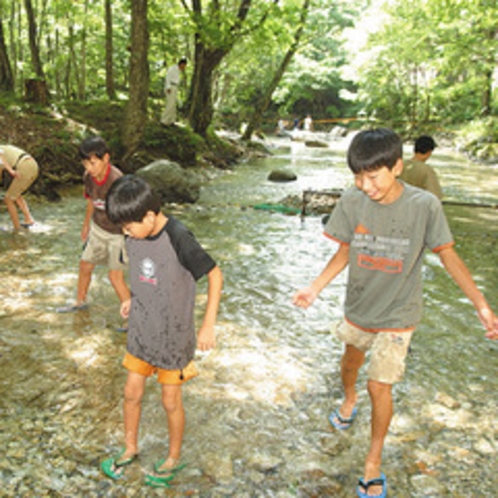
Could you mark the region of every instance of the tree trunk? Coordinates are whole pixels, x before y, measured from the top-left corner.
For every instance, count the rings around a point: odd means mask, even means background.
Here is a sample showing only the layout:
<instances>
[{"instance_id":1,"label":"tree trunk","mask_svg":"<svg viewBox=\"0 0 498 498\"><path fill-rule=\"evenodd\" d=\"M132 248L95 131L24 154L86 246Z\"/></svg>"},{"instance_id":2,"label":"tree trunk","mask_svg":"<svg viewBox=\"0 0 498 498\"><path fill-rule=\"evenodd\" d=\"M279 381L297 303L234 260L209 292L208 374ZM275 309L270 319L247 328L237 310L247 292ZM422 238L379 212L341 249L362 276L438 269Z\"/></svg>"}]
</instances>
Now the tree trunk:
<instances>
[{"instance_id":1,"label":"tree trunk","mask_svg":"<svg viewBox=\"0 0 498 498\"><path fill-rule=\"evenodd\" d=\"M209 7L209 14L203 13L202 0L192 0L192 20L196 25L195 41L194 72L188 100L189 106L188 120L191 127L194 131L202 136L206 136L208 128L211 123L213 115L212 89L213 73L223 59L231 50L241 35L242 27L251 7L252 0L240 0L237 13L228 29L217 23L219 19L223 17L220 12L222 8L219 2L212 2ZM211 39L210 31L216 31L218 40ZM186 4L185 0L181 0L185 10L190 11ZM264 22L265 14L260 21Z\"/></svg>"},{"instance_id":2,"label":"tree trunk","mask_svg":"<svg viewBox=\"0 0 498 498\"><path fill-rule=\"evenodd\" d=\"M248 141L251 139L253 132L259 128L264 113L267 109L271 102L272 96L299 46L300 40L303 33L310 5L310 0L304 0L300 15L300 20L291 45L280 64L262 98L256 108L241 139Z\"/></svg>"},{"instance_id":3,"label":"tree trunk","mask_svg":"<svg viewBox=\"0 0 498 498\"><path fill-rule=\"evenodd\" d=\"M13 0L10 7L9 22L9 42L10 56L10 60L15 61L20 60L17 47L19 37L15 38L16 29L16 25L15 21L16 17L16 4ZM16 86L17 76L17 65L15 64L11 67L14 84L14 88Z\"/></svg>"},{"instance_id":4,"label":"tree trunk","mask_svg":"<svg viewBox=\"0 0 498 498\"><path fill-rule=\"evenodd\" d=\"M205 136L208 128L212 121L213 114L212 87L213 72L220 63L225 54L223 50L208 50L204 46L198 39L195 46L195 55L194 74L192 80L190 98L189 97L190 106L188 120L191 127L195 133Z\"/></svg>"},{"instance_id":5,"label":"tree trunk","mask_svg":"<svg viewBox=\"0 0 498 498\"><path fill-rule=\"evenodd\" d=\"M45 77L40 57L39 48L37 42L37 29L35 16L31 0L25 0L25 5L28 21L29 44L31 53L31 58L34 71L36 75L40 80L44 80Z\"/></svg>"},{"instance_id":6,"label":"tree trunk","mask_svg":"<svg viewBox=\"0 0 498 498\"><path fill-rule=\"evenodd\" d=\"M149 77L148 54L149 37L147 19L147 11L148 7L147 0L131 0L132 9L131 32L130 80L129 97L123 131L123 143L126 148L124 159L129 158L137 149L142 139L147 120L147 101L149 90Z\"/></svg>"},{"instance_id":7,"label":"tree trunk","mask_svg":"<svg viewBox=\"0 0 498 498\"><path fill-rule=\"evenodd\" d=\"M484 117L490 116L492 107L491 102L492 104L493 80L493 71L494 70L490 69L483 75L484 79L483 92L481 102L481 110L480 115Z\"/></svg>"},{"instance_id":8,"label":"tree trunk","mask_svg":"<svg viewBox=\"0 0 498 498\"><path fill-rule=\"evenodd\" d=\"M14 81L11 66L6 47L4 36L2 20L0 16L0 87L3 91L12 92L14 89Z\"/></svg>"},{"instance_id":9,"label":"tree trunk","mask_svg":"<svg viewBox=\"0 0 498 498\"><path fill-rule=\"evenodd\" d=\"M79 83L78 88L78 99L83 102L86 98L86 77L87 69L86 60L87 54L86 50L87 40L88 9L88 0L85 0L84 11L84 16L82 32L81 53L81 60L80 67L81 71Z\"/></svg>"},{"instance_id":10,"label":"tree trunk","mask_svg":"<svg viewBox=\"0 0 498 498\"><path fill-rule=\"evenodd\" d=\"M105 55L106 63L105 65L106 69L106 92L110 100L115 100L116 96L113 67L113 43L112 28L113 30L112 21L112 7L111 0L105 0L105 18L106 40L106 57Z\"/></svg>"},{"instance_id":11,"label":"tree trunk","mask_svg":"<svg viewBox=\"0 0 498 498\"><path fill-rule=\"evenodd\" d=\"M78 92L82 85L81 80L82 79L80 67L79 60L77 56L75 45L75 39L73 19L72 18L68 20L69 25L68 28L68 44L71 57L68 58L67 71L66 75L67 79L67 91L70 98L78 98ZM72 69L74 73L74 79L76 86L76 91L72 84L72 80L71 75Z\"/></svg>"}]
</instances>

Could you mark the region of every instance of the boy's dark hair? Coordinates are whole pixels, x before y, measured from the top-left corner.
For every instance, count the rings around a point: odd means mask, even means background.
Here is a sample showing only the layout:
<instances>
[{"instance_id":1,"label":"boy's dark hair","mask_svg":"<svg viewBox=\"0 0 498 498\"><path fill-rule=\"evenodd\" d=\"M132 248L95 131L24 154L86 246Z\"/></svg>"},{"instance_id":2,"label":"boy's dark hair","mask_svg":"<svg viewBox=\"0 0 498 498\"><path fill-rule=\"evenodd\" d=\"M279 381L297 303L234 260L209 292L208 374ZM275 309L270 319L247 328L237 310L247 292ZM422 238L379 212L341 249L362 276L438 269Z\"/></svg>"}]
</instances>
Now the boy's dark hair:
<instances>
[{"instance_id":1,"label":"boy's dark hair","mask_svg":"<svg viewBox=\"0 0 498 498\"><path fill-rule=\"evenodd\" d=\"M110 151L108 146L104 139L99 136L93 136L84 140L81 144L79 150L80 159L84 160L89 159L93 155L101 159L103 158L106 153L110 155Z\"/></svg>"},{"instance_id":2,"label":"boy's dark hair","mask_svg":"<svg viewBox=\"0 0 498 498\"><path fill-rule=\"evenodd\" d=\"M118 225L122 225L134 222L142 222L147 212L151 211L158 215L161 208L161 200L153 191L149 184L143 179L135 175L125 175L114 182L108 192L106 199L106 212L109 219L114 223Z\"/></svg>"},{"instance_id":3,"label":"boy's dark hair","mask_svg":"<svg viewBox=\"0 0 498 498\"><path fill-rule=\"evenodd\" d=\"M415 153L419 153L424 154L435 149L437 145L434 140L431 136L424 135L417 138L415 142L414 149Z\"/></svg>"},{"instance_id":4,"label":"boy's dark hair","mask_svg":"<svg viewBox=\"0 0 498 498\"><path fill-rule=\"evenodd\" d=\"M402 158L402 142L399 136L391 130L386 128L379 128L375 129L367 130L362 131L355 136L350 145L348 150L347 157L348 166L355 175L363 171L370 171L378 169L384 166L390 169L394 167L397 161Z\"/></svg>"}]
</instances>

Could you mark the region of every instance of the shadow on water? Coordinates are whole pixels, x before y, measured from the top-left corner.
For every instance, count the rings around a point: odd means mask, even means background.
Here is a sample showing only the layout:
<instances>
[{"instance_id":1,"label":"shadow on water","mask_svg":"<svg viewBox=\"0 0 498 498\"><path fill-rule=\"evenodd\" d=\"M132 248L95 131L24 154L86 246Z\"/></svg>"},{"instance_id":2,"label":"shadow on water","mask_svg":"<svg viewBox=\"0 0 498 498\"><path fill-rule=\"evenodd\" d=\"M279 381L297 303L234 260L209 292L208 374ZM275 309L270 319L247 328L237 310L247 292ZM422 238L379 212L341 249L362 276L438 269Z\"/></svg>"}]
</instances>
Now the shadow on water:
<instances>
[{"instance_id":1,"label":"shadow on water","mask_svg":"<svg viewBox=\"0 0 498 498\"><path fill-rule=\"evenodd\" d=\"M320 217L294 217L254 210L249 206L262 202L274 202L305 189L346 188L352 181L343 159L347 143L339 142L330 149L309 149L295 142L276 149L273 157L241 165L206 186L197 206L171 207L170 212L190 227L223 268L225 285L218 326L219 344L216 350L196 358L201 375L184 388L187 416L184 456L189 465L177 478L167 496L302 497L350 497L361 473L369 434L369 406L362 372L358 419L351 431L338 433L330 429L326 417L340 401L339 364L341 345L330 333L333 322L341 319L345 274L332 283L311 309L305 312L291 306L291 295L319 272L336 247L323 236ZM125 374L121 364L127 337L115 330L120 323L118 303L103 269L97 269L90 293L91 309L72 315L58 315L54 309L74 298L81 243L79 235L85 204L79 191L67 193L58 205L33 204L39 224L35 231L16 235L0 232L1 293L2 297L0 347L3 374L0 382L1 444L5 450L0 462L4 496L164 496L164 492L143 488L144 470L165 453L167 433L157 382L150 380L145 398L141 430L141 457L121 481L111 482L99 472L98 462L122 446L122 392ZM384 470L388 474L391 497L492 496L498 484L495 472L497 462L497 344L486 341L472 307L443 270L436 256L427 255L425 268L425 316L413 340L406 379L395 390L396 412L386 444ZM456 206L445 207L459 250L494 309L498 310L497 211ZM446 195L457 200L496 201L496 168L473 165L459 157L439 150L433 159ZM292 169L299 180L286 185L267 182L268 172L278 168ZM206 297L206 281L199 283L199 319ZM3 210L1 221L5 226L8 217Z\"/></svg>"}]
</instances>

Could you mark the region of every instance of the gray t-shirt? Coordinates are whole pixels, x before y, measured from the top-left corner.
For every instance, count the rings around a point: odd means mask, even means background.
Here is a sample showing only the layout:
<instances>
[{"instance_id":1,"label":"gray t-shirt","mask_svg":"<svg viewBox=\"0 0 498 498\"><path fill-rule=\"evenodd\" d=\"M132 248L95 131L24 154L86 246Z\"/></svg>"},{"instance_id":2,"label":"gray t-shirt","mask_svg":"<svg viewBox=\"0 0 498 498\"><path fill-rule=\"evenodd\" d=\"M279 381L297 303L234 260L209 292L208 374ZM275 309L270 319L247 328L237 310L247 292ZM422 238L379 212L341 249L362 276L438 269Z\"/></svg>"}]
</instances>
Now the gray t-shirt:
<instances>
[{"instance_id":1,"label":"gray t-shirt","mask_svg":"<svg viewBox=\"0 0 498 498\"><path fill-rule=\"evenodd\" d=\"M325 234L338 242L349 245L349 270L345 304L345 318L353 324L368 331L413 329L422 319L422 279L421 270L425 248L437 252L454 244L440 201L429 192L404 184L404 189L400 197L393 203L385 205L373 201L355 186L345 192L336 206L325 228Z\"/></svg>"},{"instance_id":2,"label":"gray t-shirt","mask_svg":"<svg viewBox=\"0 0 498 498\"><path fill-rule=\"evenodd\" d=\"M156 367L171 370L182 369L191 361L195 353L196 341L194 313L196 286L195 282L217 265L198 243L191 232L176 219L169 217L164 229L156 236L143 239L126 238L126 247L129 258L129 276L132 295L127 342L128 352Z\"/></svg>"}]
</instances>

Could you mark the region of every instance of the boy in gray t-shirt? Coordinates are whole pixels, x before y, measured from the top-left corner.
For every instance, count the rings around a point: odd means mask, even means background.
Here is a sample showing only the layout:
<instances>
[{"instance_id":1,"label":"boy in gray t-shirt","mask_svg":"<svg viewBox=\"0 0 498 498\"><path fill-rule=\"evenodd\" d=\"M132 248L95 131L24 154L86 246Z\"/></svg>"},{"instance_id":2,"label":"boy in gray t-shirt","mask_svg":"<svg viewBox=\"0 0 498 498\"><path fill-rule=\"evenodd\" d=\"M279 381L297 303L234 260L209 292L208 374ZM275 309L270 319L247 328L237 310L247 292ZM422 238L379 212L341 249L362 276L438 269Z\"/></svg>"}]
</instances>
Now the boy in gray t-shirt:
<instances>
[{"instance_id":1,"label":"boy in gray t-shirt","mask_svg":"<svg viewBox=\"0 0 498 498\"><path fill-rule=\"evenodd\" d=\"M368 390L372 407L371 441L364 468L364 473L356 490L359 497L386 496L387 488L386 476L381 472L382 450L393 413L392 400L392 385L401 380L411 336L422 316L422 282L421 271L423 255L426 248L438 254L445 268L475 307L490 339L498 339L498 320L474 282L468 270L453 248L454 243L439 200L432 194L399 181L398 177L403 169L401 140L392 130L380 128L361 132L354 138L348 151L348 164L354 175L356 185L344 193L334 210L325 228L325 234L340 244L338 249L325 268L312 284L296 293L293 299L295 306L307 308L313 303L321 291L344 269L349 265L344 320L338 329L338 336L346 344L341 363L341 375L345 397L343 403L329 417L330 424L341 431L349 428L355 417L357 396L355 384L367 350L372 350L368 374Z\"/></svg>"},{"instance_id":2,"label":"boy in gray t-shirt","mask_svg":"<svg viewBox=\"0 0 498 498\"><path fill-rule=\"evenodd\" d=\"M121 315L129 320L127 351L123 364L128 371L124 397L125 448L122 453L101 463L102 472L114 479L121 478L125 466L133 462L138 454L138 431L142 401L147 377L157 373L159 382L162 386L162 403L166 412L169 432L169 451L166 457L155 464L154 470L147 474L145 484L154 487L169 487L169 483L183 466L179 461L185 422L181 385L196 374L193 358L196 346L201 350L209 350L215 346L215 325L222 287L222 274L220 269L187 229L177 220L162 213L160 200L145 181L137 176L127 175L117 180L109 190L106 201L106 210L110 220L120 226L126 235L126 247L129 260L129 275L132 297L121 305ZM206 274L208 279L208 297L203 322L196 336L194 318L196 281Z\"/></svg>"}]
</instances>

